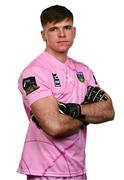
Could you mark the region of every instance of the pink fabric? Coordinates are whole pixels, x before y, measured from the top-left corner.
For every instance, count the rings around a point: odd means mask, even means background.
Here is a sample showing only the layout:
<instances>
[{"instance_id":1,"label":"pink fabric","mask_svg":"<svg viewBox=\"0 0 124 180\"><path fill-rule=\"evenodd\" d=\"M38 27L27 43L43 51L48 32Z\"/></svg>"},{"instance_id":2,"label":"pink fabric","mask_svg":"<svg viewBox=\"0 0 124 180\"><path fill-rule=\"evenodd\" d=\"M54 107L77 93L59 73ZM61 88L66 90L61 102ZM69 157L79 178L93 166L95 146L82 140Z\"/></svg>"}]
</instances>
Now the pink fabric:
<instances>
[{"instance_id":1,"label":"pink fabric","mask_svg":"<svg viewBox=\"0 0 124 180\"><path fill-rule=\"evenodd\" d=\"M54 96L59 101L67 103L82 103L86 94L88 84L89 85L96 86L92 71L88 67L82 63L77 62L69 58L67 60L65 64L62 63L46 52L44 52L28 65L24 70L21 75L19 79L19 90L21 91L23 99L25 109L29 119L29 126L26 137L23 150L22 155L18 169L18 172L25 174L41 176L52 176L61 177L78 176L83 174L86 172L85 161L85 153L86 133L86 129L82 129L79 133L63 138L53 138L48 135L40 129L37 128L35 124L30 117L30 112L31 110L30 105L37 100L44 97L50 96ZM29 77L35 77L38 89L34 91L27 95L23 87L23 80ZM83 79L81 82L81 78Z\"/></svg>"},{"instance_id":2,"label":"pink fabric","mask_svg":"<svg viewBox=\"0 0 124 180\"><path fill-rule=\"evenodd\" d=\"M38 176L40 177L36 176L29 176L28 175L27 180L87 180L86 174L84 174L84 175L72 177L63 177L65 178L61 177L42 177Z\"/></svg>"}]
</instances>

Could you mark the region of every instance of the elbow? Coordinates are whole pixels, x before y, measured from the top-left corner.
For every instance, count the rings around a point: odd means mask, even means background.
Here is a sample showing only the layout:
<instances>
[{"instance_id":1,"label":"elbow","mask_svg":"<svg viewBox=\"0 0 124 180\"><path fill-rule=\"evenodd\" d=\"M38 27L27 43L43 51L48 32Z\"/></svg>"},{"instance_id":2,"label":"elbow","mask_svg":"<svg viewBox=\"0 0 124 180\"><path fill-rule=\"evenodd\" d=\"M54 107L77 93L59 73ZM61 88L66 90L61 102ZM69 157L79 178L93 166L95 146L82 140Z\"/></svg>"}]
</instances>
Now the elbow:
<instances>
[{"instance_id":1,"label":"elbow","mask_svg":"<svg viewBox=\"0 0 124 180\"><path fill-rule=\"evenodd\" d=\"M63 127L59 125L55 127L54 127L52 131L51 132L51 136L55 138L65 136L66 132L67 131L63 129L65 128L61 128Z\"/></svg>"},{"instance_id":2,"label":"elbow","mask_svg":"<svg viewBox=\"0 0 124 180\"><path fill-rule=\"evenodd\" d=\"M104 116L107 116L105 117L106 121L110 121L114 120L115 114L114 108L112 108L108 111L105 111L108 113Z\"/></svg>"},{"instance_id":3,"label":"elbow","mask_svg":"<svg viewBox=\"0 0 124 180\"><path fill-rule=\"evenodd\" d=\"M47 132L48 136L49 134L50 136L55 138L60 136L60 131L59 133L58 129L52 129L54 130L49 130L51 131Z\"/></svg>"},{"instance_id":4,"label":"elbow","mask_svg":"<svg viewBox=\"0 0 124 180\"><path fill-rule=\"evenodd\" d=\"M110 113L110 120L114 120L115 116L115 112L113 107Z\"/></svg>"},{"instance_id":5,"label":"elbow","mask_svg":"<svg viewBox=\"0 0 124 180\"><path fill-rule=\"evenodd\" d=\"M109 105L108 108L108 120L112 121L112 119L113 121L115 116L115 112L111 98L108 102L109 102L108 105ZM107 112L107 111L106 110L106 112Z\"/></svg>"},{"instance_id":6,"label":"elbow","mask_svg":"<svg viewBox=\"0 0 124 180\"><path fill-rule=\"evenodd\" d=\"M45 128L44 127L44 131L50 136L56 138L56 137L60 137L62 133L61 130L60 126L57 124L56 125L54 124L55 125Z\"/></svg>"}]
</instances>

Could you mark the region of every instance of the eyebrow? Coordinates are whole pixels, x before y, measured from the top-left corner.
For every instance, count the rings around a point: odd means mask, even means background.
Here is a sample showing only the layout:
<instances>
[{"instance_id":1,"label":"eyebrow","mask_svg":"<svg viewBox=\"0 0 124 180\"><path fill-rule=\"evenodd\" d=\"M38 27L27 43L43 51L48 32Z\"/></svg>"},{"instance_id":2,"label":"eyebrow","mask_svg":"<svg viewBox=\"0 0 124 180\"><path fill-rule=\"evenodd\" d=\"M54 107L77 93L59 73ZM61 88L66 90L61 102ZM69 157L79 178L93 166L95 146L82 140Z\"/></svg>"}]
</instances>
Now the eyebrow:
<instances>
[{"instance_id":1,"label":"eyebrow","mask_svg":"<svg viewBox=\"0 0 124 180\"><path fill-rule=\"evenodd\" d=\"M53 26L48 29L49 30L56 29L60 28L57 26ZM71 28L74 26L70 25L65 25L61 27L64 28L68 28L66 27Z\"/></svg>"}]
</instances>

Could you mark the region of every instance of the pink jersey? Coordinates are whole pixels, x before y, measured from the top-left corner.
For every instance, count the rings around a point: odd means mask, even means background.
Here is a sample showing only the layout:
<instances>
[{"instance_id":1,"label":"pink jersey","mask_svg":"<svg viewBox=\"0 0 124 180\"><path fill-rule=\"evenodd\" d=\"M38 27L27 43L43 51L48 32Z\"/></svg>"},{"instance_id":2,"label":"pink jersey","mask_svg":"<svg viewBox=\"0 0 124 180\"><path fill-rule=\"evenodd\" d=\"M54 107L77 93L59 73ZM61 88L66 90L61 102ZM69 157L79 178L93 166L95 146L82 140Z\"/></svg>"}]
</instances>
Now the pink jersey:
<instances>
[{"instance_id":1,"label":"pink jersey","mask_svg":"<svg viewBox=\"0 0 124 180\"><path fill-rule=\"evenodd\" d=\"M81 104L83 101L87 91L87 86L91 85L96 87L96 83L91 70L87 66L68 57L65 63L62 63L46 52L44 52L40 55L27 66L22 73L19 79L19 90L21 91L23 99L25 109L29 119L29 125L25 141L21 159L18 169L18 172L29 175L46 176L66 177L71 176L77 176L86 173L85 160L85 154L86 132L86 128L81 130L77 133L73 135L67 137L61 138L53 138L37 127L31 118L31 110L30 105L37 100L44 97L53 96L59 101L66 103L77 103Z\"/></svg>"}]
</instances>

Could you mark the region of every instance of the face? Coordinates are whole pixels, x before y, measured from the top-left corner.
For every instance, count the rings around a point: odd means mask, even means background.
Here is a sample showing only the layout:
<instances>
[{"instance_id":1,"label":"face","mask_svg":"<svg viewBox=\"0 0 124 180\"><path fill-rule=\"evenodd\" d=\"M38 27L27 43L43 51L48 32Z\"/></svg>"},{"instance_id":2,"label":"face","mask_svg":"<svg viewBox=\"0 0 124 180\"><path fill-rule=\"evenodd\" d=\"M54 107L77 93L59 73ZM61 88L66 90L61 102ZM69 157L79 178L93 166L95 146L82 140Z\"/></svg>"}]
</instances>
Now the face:
<instances>
[{"instance_id":1,"label":"face","mask_svg":"<svg viewBox=\"0 0 124 180\"><path fill-rule=\"evenodd\" d=\"M62 21L57 23L51 22L52 23L47 23L47 24L44 28L43 32L42 33L43 40L46 41L46 49L47 51L53 53L51 54L58 53L67 53L69 48L72 46L75 36L75 32L76 30L74 26L73 28L73 22L71 20L67 19L66 19Z\"/></svg>"}]
</instances>

